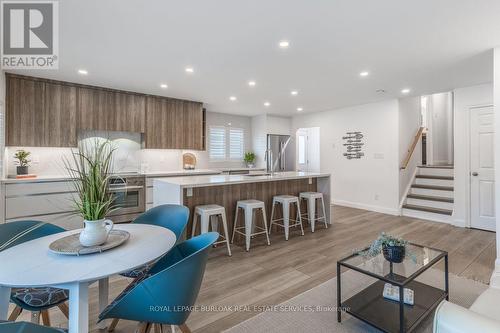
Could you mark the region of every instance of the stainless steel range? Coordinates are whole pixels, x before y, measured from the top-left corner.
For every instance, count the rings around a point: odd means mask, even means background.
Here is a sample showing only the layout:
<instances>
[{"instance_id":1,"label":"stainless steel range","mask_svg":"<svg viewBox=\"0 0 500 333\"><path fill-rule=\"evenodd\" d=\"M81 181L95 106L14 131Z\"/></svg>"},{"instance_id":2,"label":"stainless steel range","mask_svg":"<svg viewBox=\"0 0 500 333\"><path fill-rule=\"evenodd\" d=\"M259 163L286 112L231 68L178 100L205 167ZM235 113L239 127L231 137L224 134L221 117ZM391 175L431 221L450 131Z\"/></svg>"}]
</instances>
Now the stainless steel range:
<instances>
[{"instance_id":1,"label":"stainless steel range","mask_svg":"<svg viewBox=\"0 0 500 333\"><path fill-rule=\"evenodd\" d=\"M119 207L108 216L114 223L123 223L133 221L134 219L145 211L145 176L137 173L122 173L111 177L110 180L109 190L114 198L113 206Z\"/></svg>"}]
</instances>

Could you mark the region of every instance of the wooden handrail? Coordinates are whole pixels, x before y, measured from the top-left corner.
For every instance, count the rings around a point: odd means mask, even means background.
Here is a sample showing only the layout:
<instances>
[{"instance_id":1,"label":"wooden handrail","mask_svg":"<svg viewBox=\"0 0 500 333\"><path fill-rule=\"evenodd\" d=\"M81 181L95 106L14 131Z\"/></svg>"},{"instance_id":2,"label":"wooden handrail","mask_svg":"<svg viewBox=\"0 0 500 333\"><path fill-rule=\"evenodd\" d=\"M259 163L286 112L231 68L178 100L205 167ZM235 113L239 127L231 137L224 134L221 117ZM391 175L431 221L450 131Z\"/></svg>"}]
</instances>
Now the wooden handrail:
<instances>
[{"instance_id":1,"label":"wooden handrail","mask_svg":"<svg viewBox=\"0 0 500 333\"><path fill-rule=\"evenodd\" d=\"M423 133L424 129L424 127L420 127L417 132L411 144L409 150L408 148L407 154L405 158L402 163L402 165L400 169L406 169L409 163L415 149Z\"/></svg>"}]
</instances>

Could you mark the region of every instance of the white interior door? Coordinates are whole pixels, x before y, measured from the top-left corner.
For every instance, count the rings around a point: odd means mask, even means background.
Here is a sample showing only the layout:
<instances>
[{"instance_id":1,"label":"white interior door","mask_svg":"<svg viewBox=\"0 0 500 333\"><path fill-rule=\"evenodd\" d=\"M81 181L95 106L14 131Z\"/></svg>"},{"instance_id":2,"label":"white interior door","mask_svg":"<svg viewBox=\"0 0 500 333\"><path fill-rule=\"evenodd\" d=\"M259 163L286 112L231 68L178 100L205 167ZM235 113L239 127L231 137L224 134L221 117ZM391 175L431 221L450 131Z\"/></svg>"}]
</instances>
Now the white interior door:
<instances>
[{"instance_id":1,"label":"white interior door","mask_svg":"<svg viewBox=\"0 0 500 333\"><path fill-rule=\"evenodd\" d=\"M309 171L308 148L308 132L307 130L299 129L297 132L297 170L305 172Z\"/></svg>"},{"instance_id":2,"label":"white interior door","mask_svg":"<svg viewBox=\"0 0 500 333\"><path fill-rule=\"evenodd\" d=\"M471 227L476 228L494 231L496 227L495 216L495 190L494 167L494 118L493 107L483 107L479 108L470 108L470 185L471 191L470 195L471 205Z\"/></svg>"}]
</instances>

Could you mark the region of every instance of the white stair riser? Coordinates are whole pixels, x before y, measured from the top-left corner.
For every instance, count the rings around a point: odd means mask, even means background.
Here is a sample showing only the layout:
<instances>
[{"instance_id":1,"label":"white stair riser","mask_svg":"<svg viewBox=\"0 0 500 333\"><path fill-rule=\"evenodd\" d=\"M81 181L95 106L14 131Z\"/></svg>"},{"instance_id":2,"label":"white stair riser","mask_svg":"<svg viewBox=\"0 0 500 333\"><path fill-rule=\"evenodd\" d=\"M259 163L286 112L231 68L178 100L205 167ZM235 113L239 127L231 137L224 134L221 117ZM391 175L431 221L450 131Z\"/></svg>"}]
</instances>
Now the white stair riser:
<instances>
[{"instance_id":1,"label":"white stair riser","mask_svg":"<svg viewBox=\"0 0 500 333\"><path fill-rule=\"evenodd\" d=\"M445 186L453 187L454 183L454 181L452 180L434 179L420 178L416 178L415 181L416 184L425 185Z\"/></svg>"},{"instance_id":2,"label":"white stair riser","mask_svg":"<svg viewBox=\"0 0 500 333\"><path fill-rule=\"evenodd\" d=\"M402 215L405 216L422 219L439 222L450 223L451 223L452 219L450 215L445 215L427 212L419 211L408 209L403 209L402 211Z\"/></svg>"},{"instance_id":3,"label":"white stair riser","mask_svg":"<svg viewBox=\"0 0 500 333\"><path fill-rule=\"evenodd\" d=\"M450 198L453 198L453 191L447 191L437 190L427 189L415 188L411 188L410 193L415 194L425 195L432 196L438 196Z\"/></svg>"},{"instance_id":4,"label":"white stair riser","mask_svg":"<svg viewBox=\"0 0 500 333\"><path fill-rule=\"evenodd\" d=\"M430 168L418 168L418 174L423 175L442 176L453 176L454 172L454 169L448 169Z\"/></svg>"},{"instance_id":5,"label":"white stair riser","mask_svg":"<svg viewBox=\"0 0 500 333\"><path fill-rule=\"evenodd\" d=\"M410 198L407 198L406 201L407 204L422 206L426 207L439 208L444 209L453 210L453 203L447 202L438 201L426 200Z\"/></svg>"}]
</instances>

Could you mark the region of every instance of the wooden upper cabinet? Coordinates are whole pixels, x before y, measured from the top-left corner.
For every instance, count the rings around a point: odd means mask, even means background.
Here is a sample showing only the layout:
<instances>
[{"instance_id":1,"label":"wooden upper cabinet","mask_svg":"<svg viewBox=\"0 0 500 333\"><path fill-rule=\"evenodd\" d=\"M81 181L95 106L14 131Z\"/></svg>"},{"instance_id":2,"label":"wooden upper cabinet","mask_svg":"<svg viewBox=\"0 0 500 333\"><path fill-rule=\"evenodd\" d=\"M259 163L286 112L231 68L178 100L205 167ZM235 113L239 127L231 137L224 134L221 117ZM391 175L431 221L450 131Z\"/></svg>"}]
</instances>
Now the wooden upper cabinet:
<instances>
[{"instance_id":1,"label":"wooden upper cabinet","mask_svg":"<svg viewBox=\"0 0 500 333\"><path fill-rule=\"evenodd\" d=\"M183 125L184 131L182 132L183 138L183 148L189 149L202 150L204 149L203 140L204 140L203 125L203 111L202 104L197 102L183 101Z\"/></svg>"},{"instance_id":2,"label":"wooden upper cabinet","mask_svg":"<svg viewBox=\"0 0 500 333\"><path fill-rule=\"evenodd\" d=\"M146 99L146 119L145 148L174 149L188 149L203 150L203 118L202 103L159 97L149 96Z\"/></svg>"},{"instance_id":3,"label":"wooden upper cabinet","mask_svg":"<svg viewBox=\"0 0 500 333\"><path fill-rule=\"evenodd\" d=\"M145 133L145 122L146 98L142 95L118 92L115 95L115 104L114 127L116 131L128 131Z\"/></svg>"},{"instance_id":4,"label":"wooden upper cabinet","mask_svg":"<svg viewBox=\"0 0 500 333\"><path fill-rule=\"evenodd\" d=\"M112 127L111 120L114 114L114 94L110 91L106 90L82 87L78 87L78 125L79 129L88 130L108 130Z\"/></svg>"},{"instance_id":5,"label":"wooden upper cabinet","mask_svg":"<svg viewBox=\"0 0 500 333\"><path fill-rule=\"evenodd\" d=\"M10 74L7 78L6 103L6 145L13 146L76 147L78 143L78 130L118 131L144 133L145 148L204 150L204 113L201 103L163 97L138 94L115 90Z\"/></svg>"},{"instance_id":6,"label":"wooden upper cabinet","mask_svg":"<svg viewBox=\"0 0 500 333\"><path fill-rule=\"evenodd\" d=\"M169 99L148 96L146 99L146 120L145 143L145 148L149 148L153 149L158 148L174 148L174 135L172 122L173 122L174 105Z\"/></svg>"},{"instance_id":7,"label":"wooden upper cabinet","mask_svg":"<svg viewBox=\"0 0 500 333\"><path fill-rule=\"evenodd\" d=\"M76 104L77 100L76 87L50 83L45 83L45 97L44 102L45 108L44 117L45 117L44 126L45 131L44 136L43 146L52 147L77 147L77 108Z\"/></svg>"},{"instance_id":8,"label":"wooden upper cabinet","mask_svg":"<svg viewBox=\"0 0 500 333\"><path fill-rule=\"evenodd\" d=\"M66 86L60 84L28 79L7 75L6 106L6 146L21 146L72 147L77 146L76 121L76 87Z\"/></svg>"},{"instance_id":9,"label":"wooden upper cabinet","mask_svg":"<svg viewBox=\"0 0 500 333\"><path fill-rule=\"evenodd\" d=\"M104 89L80 87L78 100L79 118L79 128L86 130L120 131L141 132L145 132L145 97L141 95Z\"/></svg>"}]
</instances>

